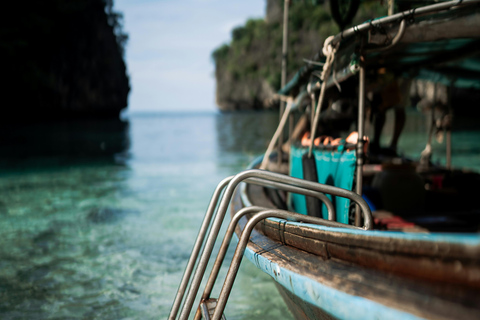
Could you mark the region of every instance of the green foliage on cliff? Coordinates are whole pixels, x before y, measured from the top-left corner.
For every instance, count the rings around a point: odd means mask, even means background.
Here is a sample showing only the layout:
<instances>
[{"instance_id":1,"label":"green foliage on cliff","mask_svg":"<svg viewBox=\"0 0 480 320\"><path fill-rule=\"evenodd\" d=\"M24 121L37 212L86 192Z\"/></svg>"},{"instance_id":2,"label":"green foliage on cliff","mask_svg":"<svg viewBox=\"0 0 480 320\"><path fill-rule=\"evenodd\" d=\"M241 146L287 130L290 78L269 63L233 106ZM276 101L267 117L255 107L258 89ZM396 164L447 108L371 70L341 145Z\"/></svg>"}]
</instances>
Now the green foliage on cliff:
<instances>
[{"instance_id":1,"label":"green foliage on cliff","mask_svg":"<svg viewBox=\"0 0 480 320\"><path fill-rule=\"evenodd\" d=\"M280 87L282 34L282 26L280 22L268 22L263 19L249 19L244 26L240 26L232 30L232 40L230 44L224 44L213 51L212 56L217 68L217 77L219 72L229 74L237 81L247 81L253 78L259 78L266 79L271 86L277 91ZM321 50L324 41L328 36L339 33L339 27L333 22L327 5L315 5L313 1L294 1L290 7L289 21L287 71L288 76L293 75L304 63L302 58L311 59ZM354 21L354 25L366 20L386 14L386 6L375 2L363 3Z\"/></svg>"},{"instance_id":2,"label":"green foliage on cliff","mask_svg":"<svg viewBox=\"0 0 480 320\"><path fill-rule=\"evenodd\" d=\"M277 22L268 23L263 19L249 19L244 26L240 26L232 30L232 43L222 45L213 52L212 56L217 66L223 68L239 81L252 77L260 77L266 79L271 86L278 89L280 85L280 77L282 34L282 25ZM293 72L301 65L296 61L299 55L308 58L312 57L319 48L319 40L312 49L311 44L305 43L305 36L309 33L318 33L320 38L324 38L330 34L337 31L328 14L321 6L314 6L310 4L301 5L294 3L290 9L289 34L289 74Z\"/></svg>"}]
</instances>

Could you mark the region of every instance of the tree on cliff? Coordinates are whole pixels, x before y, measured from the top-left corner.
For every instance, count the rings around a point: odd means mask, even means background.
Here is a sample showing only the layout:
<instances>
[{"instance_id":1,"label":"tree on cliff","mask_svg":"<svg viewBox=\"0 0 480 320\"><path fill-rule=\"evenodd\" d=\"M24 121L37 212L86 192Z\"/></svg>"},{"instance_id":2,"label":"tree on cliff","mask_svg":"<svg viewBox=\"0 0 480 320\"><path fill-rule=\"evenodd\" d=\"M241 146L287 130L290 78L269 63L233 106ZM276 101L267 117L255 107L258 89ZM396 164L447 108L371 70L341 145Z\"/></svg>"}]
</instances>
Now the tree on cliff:
<instances>
[{"instance_id":1,"label":"tree on cliff","mask_svg":"<svg viewBox=\"0 0 480 320\"><path fill-rule=\"evenodd\" d=\"M21 1L9 1L2 9L2 17L0 21L0 60L3 65L2 72L5 83L2 87L2 121L19 121L45 119L118 117L120 111L127 106L129 82L123 57L123 48L128 38L122 29L122 15L113 11L113 0L50 0L46 1L25 0Z\"/></svg>"},{"instance_id":2,"label":"tree on cliff","mask_svg":"<svg viewBox=\"0 0 480 320\"><path fill-rule=\"evenodd\" d=\"M220 110L235 110L258 109L266 108L273 94L280 89L283 0L267 0L267 10L265 19L249 19L244 26L240 26L232 30L232 43L222 45L211 54L215 64L216 88L216 100ZM288 63L287 78L292 76L303 64L303 58L310 59L320 51L326 38L331 35L340 32L339 28L332 18L329 5L324 1L298 1L291 1L289 20L288 55ZM377 2L363 3L353 22L355 24L386 13L386 6L381 5Z\"/></svg>"}]
</instances>

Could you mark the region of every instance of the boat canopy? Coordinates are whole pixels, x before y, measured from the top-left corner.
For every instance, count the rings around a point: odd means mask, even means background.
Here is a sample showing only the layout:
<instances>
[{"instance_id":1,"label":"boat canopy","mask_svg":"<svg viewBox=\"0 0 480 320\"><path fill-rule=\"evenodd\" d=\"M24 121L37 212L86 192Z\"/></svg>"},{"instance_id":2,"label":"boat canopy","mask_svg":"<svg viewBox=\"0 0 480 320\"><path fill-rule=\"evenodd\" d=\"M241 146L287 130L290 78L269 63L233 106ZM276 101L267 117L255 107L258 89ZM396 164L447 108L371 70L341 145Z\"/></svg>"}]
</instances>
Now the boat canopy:
<instances>
[{"instance_id":1,"label":"boat canopy","mask_svg":"<svg viewBox=\"0 0 480 320\"><path fill-rule=\"evenodd\" d=\"M332 75L328 81L327 87L329 88L348 79L359 71L361 62L370 71L376 71L383 68L395 72L400 76L430 81L456 87L480 89L480 1L476 0L446 2L418 9L399 13L390 16L368 21L345 31L335 36L331 43L337 50L332 68ZM305 71L313 68L307 66L300 70L286 86L278 92L283 95L292 95L296 94L294 89L306 83Z\"/></svg>"}]
</instances>

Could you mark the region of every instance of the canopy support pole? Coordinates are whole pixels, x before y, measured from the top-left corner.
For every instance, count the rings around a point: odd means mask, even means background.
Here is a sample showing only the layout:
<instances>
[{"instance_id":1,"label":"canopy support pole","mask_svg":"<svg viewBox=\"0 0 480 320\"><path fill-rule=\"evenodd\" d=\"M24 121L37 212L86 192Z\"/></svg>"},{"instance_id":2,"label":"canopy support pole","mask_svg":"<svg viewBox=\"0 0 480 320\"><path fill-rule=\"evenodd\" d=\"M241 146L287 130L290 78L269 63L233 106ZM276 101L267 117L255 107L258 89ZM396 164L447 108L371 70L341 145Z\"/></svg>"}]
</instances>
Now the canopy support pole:
<instances>
[{"instance_id":1,"label":"canopy support pole","mask_svg":"<svg viewBox=\"0 0 480 320\"><path fill-rule=\"evenodd\" d=\"M290 0L285 0L284 3L283 31L282 52L281 80L281 85L282 89L285 86L287 77L287 68L288 46L288 22L289 8ZM282 147L283 143L283 130L279 137L277 148L277 162L279 166L282 163L283 155ZM285 110L285 102L281 100L280 105L280 112L279 117L282 118Z\"/></svg>"},{"instance_id":2,"label":"canopy support pole","mask_svg":"<svg viewBox=\"0 0 480 320\"><path fill-rule=\"evenodd\" d=\"M448 95L447 99L448 103L448 119L449 123L447 124L446 133L446 168L450 170L452 166L452 159L451 161L452 153L452 133L453 111L453 106L452 104L453 88L455 80L456 79L452 80L449 87L448 88Z\"/></svg>"},{"instance_id":3,"label":"canopy support pole","mask_svg":"<svg viewBox=\"0 0 480 320\"><path fill-rule=\"evenodd\" d=\"M395 0L388 0L388 16L390 16L394 14Z\"/></svg>"},{"instance_id":4,"label":"canopy support pole","mask_svg":"<svg viewBox=\"0 0 480 320\"><path fill-rule=\"evenodd\" d=\"M356 148L356 156L357 160L356 173L356 193L361 196L362 195L363 177L364 148L364 140L365 102L365 87L366 75L365 66L363 62L363 56L360 56L359 88L358 115L358 136ZM355 226L361 226L361 213L360 208L356 205L355 220Z\"/></svg>"}]
</instances>

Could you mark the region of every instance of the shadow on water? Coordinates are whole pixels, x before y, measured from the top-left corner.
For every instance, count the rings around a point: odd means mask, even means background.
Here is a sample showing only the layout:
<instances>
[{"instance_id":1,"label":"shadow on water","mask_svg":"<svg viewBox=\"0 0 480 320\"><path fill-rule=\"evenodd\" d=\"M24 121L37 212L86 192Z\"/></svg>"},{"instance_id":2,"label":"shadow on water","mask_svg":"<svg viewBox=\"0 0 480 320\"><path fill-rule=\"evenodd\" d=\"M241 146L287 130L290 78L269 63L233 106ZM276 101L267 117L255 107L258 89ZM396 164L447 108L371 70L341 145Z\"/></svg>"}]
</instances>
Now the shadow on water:
<instances>
[{"instance_id":1,"label":"shadow on water","mask_svg":"<svg viewBox=\"0 0 480 320\"><path fill-rule=\"evenodd\" d=\"M132 210L119 208L109 207L103 207L99 208L95 207L90 210L87 216L88 221L98 224L105 223L112 223L116 222L129 215L134 215L132 214L138 215L139 212L136 210Z\"/></svg>"},{"instance_id":2,"label":"shadow on water","mask_svg":"<svg viewBox=\"0 0 480 320\"><path fill-rule=\"evenodd\" d=\"M92 120L75 122L70 121L55 123L47 123L16 125L1 125L0 130L0 171L29 171L76 165L101 164L123 164L128 156L127 152L130 144L129 125L128 121L114 120Z\"/></svg>"},{"instance_id":3,"label":"shadow on water","mask_svg":"<svg viewBox=\"0 0 480 320\"><path fill-rule=\"evenodd\" d=\"M254 153L258 154L265 151L278 123L278 112L244 112L242 113L225 113L216 115L216 126L218 153L239 152Z\"/></svg>"},{"instance_id":4,"label":"shadow on water","mask_svg":"<svg viewBox=\"0 0 480 320\"><path fill-rule=\"evenodd\" d=\"M209 199L216 184L225 177L243 170L247 164L265 150L275 128L278 114L268 113L158 115L132 116L128 122L102 122L49 124L31 126L3 128L0 144L0 308L0 319L122 319L163 319L167 316ZM261 274L253 264L244 262L227 312L234 319L279 319L287 311L268 276Z\"/></svg>"},{"instance_id":5,"label":"shadow on water","mask_svg":"<svg viewBox=\"0 0 480 320\"><path fill-rule=\"evenodd\" d=\"M93 121L4 125L0 126L0 217L2 221L0 231L0 318L19 319L46 319L55 315L61 318L84 316L103 305L101 291L104 286L106 270L98 273L91 271L97 262L102 268L110 267L102 262L101 248L122 248L122 240L110 236L115 228L126 219L136 216L139 212L119 203L125 188L126 163L130 146L129 122L117 120L91 120ZM118 303L118 298L111 298L110 303ZM90 304L85 297L93 297Z\"/></svg>"}]
</instances>

